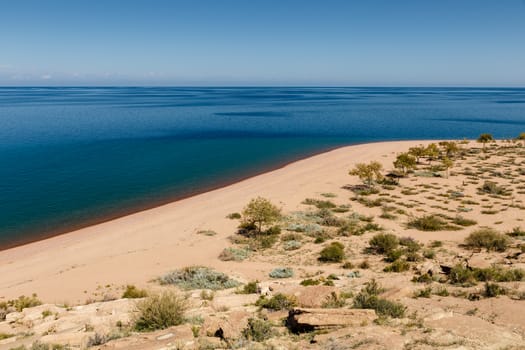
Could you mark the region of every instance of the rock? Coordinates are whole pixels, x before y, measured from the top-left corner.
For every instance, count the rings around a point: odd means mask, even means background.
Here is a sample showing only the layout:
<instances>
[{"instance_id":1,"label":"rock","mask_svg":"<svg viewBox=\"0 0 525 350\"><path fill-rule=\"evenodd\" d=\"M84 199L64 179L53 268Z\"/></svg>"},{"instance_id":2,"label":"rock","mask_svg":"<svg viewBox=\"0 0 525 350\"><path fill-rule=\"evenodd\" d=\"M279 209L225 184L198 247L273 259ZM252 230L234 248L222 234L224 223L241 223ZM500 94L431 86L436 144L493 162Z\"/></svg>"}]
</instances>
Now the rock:
<instances>
[{"instance_id":1,"label":"rock","mask_svg":"<svg viewBox=\"0 0 525 350\"><path fill-rule=\"evenodd\" d=\"M477 254L479 255L474 255L467 260L467 267L472 268L477 268L482 269L491 267L493 263L494 262L490 260L485 256L481 254Z\"/></svg>"},{"instance_id":2,"label":"rock","mask_svg":"<svg viewBox=\"0 0 525 350\"><path fill-rule=\"evenodd\" d=\"M71 346L78 346L76 347L84 346L89 338L89 337L94 336L94 332L69 332L67 333L51 334L43 336L39 340L44 343L51 344L67 344Z\"/></svg>"},{"instance_id":3,"label":"rock","mask_svg":"<svg viewBox=\"0 0 525 350\"><path fill-rule=\"evenodd\" d=\"M338 298L339 294L339 290L337 288L330 286L307 286L309 287L304 287L297 291L294 295L296 296L298 305L301 307L310 308L318 308L322 306L334 293Z\"/></svg>"},{"instance_id":4,"label":"rock","mask_svg":"<svg viewBox=\"0 0 525 350\"><path fill-rule=\"evenodd\" d=\"M431 261L427 261L417 266L416 267L416 271L421 275L429 274L430 276L434 276L440 273L442 273L442 269L440 265L435 263Z\"/></svg>"},{"instance_id":5,"label":"rock","mask_svg":"<svg viewBox=\"0 0 525 350\"><path fill-rule=\"evenodd\" d=\"M308 332L318 330L325 330L341 328L352 326L358 326L364 323L371 323L376 317L375 311L371 310L353 309L318 309L296 308L288 312L287 324L291 331L295 333Z\"/></svg>"},{"instance_id":6,"label":"rock","mask_svg":"<svg viewBox=\"0 0 525 350\"><path fill-rule=\"evenodd\" d=\"M237 339L241 336L242 332L247 326L249 317L252 315L245 311L233 311L223 315L217 315L206 318L200 330L200 334L204 336L222 338L220 339L232 340Z\"/></svg>"},{"instance_id":7,"label":"rock","mask_svg":"<svg viewBox=\"0 0 525 350\"><path fill-rule=\"evenodd\" d=\"M160 341L169 339L175 336L174 335L173 333L166 333L168 334L161 335L156 337L156 340Z\"/></svg>"},{"instance_id":8,"label":"rock","mask_svg":"<svg viewBox=\"0 0 525 350\"><path fill-rule=\"evenodd\" d=\"M24 313L20 312L11 312L6 315L5 321L8 323L13 323L24 318Z\"/></svg>"}]
</instances>

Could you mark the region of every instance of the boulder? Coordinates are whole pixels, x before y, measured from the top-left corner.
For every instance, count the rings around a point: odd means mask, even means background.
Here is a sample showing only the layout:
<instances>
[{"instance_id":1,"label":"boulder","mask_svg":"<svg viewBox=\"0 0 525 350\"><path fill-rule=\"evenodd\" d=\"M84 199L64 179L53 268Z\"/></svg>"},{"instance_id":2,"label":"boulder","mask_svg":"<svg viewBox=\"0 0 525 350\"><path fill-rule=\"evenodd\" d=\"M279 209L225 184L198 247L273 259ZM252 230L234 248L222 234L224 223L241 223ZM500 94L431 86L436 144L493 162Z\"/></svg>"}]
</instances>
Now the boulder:
<instances>
[{"instance_id":1,"label":"boulder","mask_svg":"<svg viewBox=\"0 0 525 350\"><path fill-rule=\"evenodd\" d=\"M318 309L296 308L288 312L287 325L292 332L296 333L309 332L319 330L327 330L348 327L353 327L372 322L376 317L375 311L371 310L357 309Z\"/></svg>"},{"instance_id":2,"label":"boulder","mask_svg":"<svg viewBox=\"0 0 525 350\"><path fill-rule=\"evenodd\" d=\"M470 268L477 268L481 269L490 268L494 262L494 261L490 259L486 256L482 254L478 254L470 257L467 261L467 266Z\"/></svg>"},{"instance_id":3,"label":"boulder","mask_svg":"<svg viewBox=\"0 0 525 350\"><path fill-rule=\"evenodd\" d=\"M251 314L245 311L233 311L222 315L216 315L206 318L200 330L201 336L216 337L227 340L232 340L240 338L243 330L247 327Z\"/></svg>"}]
</instances>

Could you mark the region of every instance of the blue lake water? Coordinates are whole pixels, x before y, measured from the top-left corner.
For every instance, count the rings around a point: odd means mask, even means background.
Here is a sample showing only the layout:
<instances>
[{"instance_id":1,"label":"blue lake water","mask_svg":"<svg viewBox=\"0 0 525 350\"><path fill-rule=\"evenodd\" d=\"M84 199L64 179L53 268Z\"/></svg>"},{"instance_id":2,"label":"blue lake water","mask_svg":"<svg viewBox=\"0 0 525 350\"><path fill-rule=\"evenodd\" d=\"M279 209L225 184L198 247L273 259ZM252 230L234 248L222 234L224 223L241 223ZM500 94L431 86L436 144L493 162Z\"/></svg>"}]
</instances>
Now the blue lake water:
<instances>
[{"instance_id":1,"label":"blue lake water","mask_svg":"<svg viewBox=\"0 0 525 350\"><path fill-rule=\"evenodd\" d=\"M515 88L144 88L137 87L99 88L5 88L0 88L0 247L6 247L87 225L199 192L282 165L290 161L337 146L368 141L408 139L474 138L483 132L491 132L497 138L512 138L525 131L525 89Z\"/></svg>"}]
</instances>

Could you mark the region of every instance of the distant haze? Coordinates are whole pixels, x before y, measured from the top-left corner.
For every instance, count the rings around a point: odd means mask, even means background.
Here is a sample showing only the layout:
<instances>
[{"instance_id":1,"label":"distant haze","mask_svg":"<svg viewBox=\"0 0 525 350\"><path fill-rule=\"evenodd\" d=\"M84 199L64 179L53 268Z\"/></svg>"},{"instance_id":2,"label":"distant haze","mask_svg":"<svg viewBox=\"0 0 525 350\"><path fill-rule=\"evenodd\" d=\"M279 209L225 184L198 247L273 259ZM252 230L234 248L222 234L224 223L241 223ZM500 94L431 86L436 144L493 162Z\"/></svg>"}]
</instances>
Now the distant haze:
<instances>
[{"instance_id":1,"label":"distant haze","mask_svg":"<svg viewBox=\"0 0 525 350\"><path fill-rule=\"evenodd\" d=\"M98 0L83 1L62 0L18 0L0 2L0 86L35 85L41 86L64 85L225 85L328 85L363 86L367 85L480 86L525 86L525 2L521 0L219 0Z\"/></svg>"}]
</instances>

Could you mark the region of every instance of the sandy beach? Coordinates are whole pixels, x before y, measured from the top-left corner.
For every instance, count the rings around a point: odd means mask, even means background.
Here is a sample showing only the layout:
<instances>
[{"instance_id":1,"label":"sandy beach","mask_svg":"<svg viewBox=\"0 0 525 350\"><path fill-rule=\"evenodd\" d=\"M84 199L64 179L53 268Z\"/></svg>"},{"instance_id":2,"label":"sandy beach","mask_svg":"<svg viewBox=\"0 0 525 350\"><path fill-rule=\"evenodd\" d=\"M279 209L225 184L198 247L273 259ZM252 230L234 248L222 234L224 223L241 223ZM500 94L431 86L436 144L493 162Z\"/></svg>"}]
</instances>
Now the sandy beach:
<instances>
[{"instance_id":1,"label":"sandy beach","mask_svg":"<svg viewBox=\"0 0 525 350\"><path fill-rule=\"evenodd\" d=\"M384 163L386 169L390 168L396 153L404 151L410 146L429 141L402 141L364 144L344 147L289 164L282 168L212 191L155 208L44 240L0 252L0 296L9 298L36 293L46 302L83 302L88 294L99 286L133 284L143 285L169 270L193 264L211 266L245 280L261 276L270 268L263 264L249 263L238 264L218 261L217 257L224 247L230 245L226 238L235 232L237 222L225 218L227 214L240 211L250 199L259 196L266 197L277 203L286 211L297 209L304 198L326 192L341 193L341 185L349 181L348 170L356 163L377 159ZM215 230L219 234L212 237L195 234L200 230Z\"/></svg>"}]
</instances>

